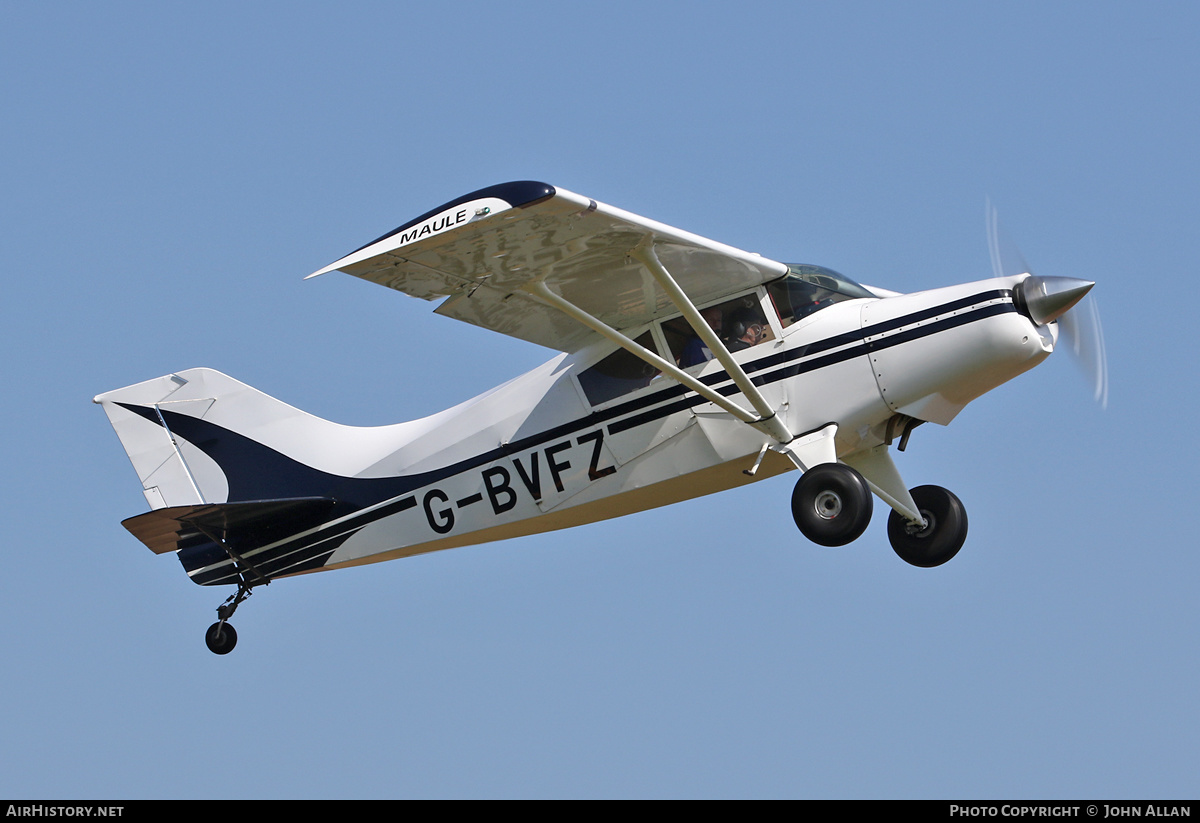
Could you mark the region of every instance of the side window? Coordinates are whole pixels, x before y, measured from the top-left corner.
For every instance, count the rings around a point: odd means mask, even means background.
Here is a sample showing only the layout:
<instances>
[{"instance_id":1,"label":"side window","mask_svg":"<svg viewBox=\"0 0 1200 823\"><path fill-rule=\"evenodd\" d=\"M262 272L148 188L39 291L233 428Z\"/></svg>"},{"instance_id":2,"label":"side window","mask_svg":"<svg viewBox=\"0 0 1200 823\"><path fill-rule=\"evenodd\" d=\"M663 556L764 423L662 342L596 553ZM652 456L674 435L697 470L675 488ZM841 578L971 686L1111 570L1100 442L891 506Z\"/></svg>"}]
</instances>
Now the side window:
<instances>
[{"instance_id":1,"label":"side window","mask_svg":"<svg viewBox=\"0 0 1200 823\"><path fill-rule=\"evenodd\" d=\"M619 349L578 375L579 382L590 403L595 406L648 385L660 373L653 366L624 349ZM651 332L647 331L634 341L650 351L656 351Z\"/></svg>"},{"instance_id":2,"label":"side window","mask_svg":"<svg viewBox=\"0 0 1200 823\"><path fill-rule=\"evenodd\" d=\"M731 353L742 350L775 338L757 295L750 294L699 310L701 315ZM702 364L713 358L713 354L684 318L679 317L662 324L662 330L672 355L679 366L685 369Z\"/></svg>"}]
</instances>

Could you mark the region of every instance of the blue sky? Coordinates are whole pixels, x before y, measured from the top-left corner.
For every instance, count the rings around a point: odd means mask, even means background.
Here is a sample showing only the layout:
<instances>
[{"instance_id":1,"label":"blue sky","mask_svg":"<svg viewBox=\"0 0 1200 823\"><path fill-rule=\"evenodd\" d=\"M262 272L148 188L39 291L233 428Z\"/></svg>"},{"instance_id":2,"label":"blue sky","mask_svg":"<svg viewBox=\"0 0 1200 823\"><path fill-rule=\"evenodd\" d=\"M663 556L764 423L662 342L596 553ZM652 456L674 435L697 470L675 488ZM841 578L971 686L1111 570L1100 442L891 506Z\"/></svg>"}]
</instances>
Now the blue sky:
<instances>
[{"instance_id":1,"label":"blue sky","mask_svg":"<svg viewBox=\"0 0 1200 823\"><path fill-rule=\"evenodd\" d=\"M760 797L1127 798L1196 797L1200 763L1196 378L1188 363L1194 329L1200 7L1186 3L716 3L210 4L13 2L0 5L0 249L7 268L3 300L5 568L0 637L0 797ZM426 210L481 186L535 178L770 258L822 264L874 285L906 291L989 277L983 206L988 196L1036 273L1094 279L1109 347L1111 398L1102 412L1064 355L974 402L950 427L922 426L898 463L908 483L953 488L971 515L967 547L941 569L911 569L889 550L882 513L855 545L834 551L805 543L788 514L792 477L584 528L272 584L238 610L239 648L219 659L201 641L226 590L193 586L172 557L154 557L119 525L146 508L133 473L93 394L184 368L210 365L323 418L363 425L397 422L443 409L547 360L551 352L432 315L429 305L343 275L300 278Z\"/></svg>"}]
</instances>

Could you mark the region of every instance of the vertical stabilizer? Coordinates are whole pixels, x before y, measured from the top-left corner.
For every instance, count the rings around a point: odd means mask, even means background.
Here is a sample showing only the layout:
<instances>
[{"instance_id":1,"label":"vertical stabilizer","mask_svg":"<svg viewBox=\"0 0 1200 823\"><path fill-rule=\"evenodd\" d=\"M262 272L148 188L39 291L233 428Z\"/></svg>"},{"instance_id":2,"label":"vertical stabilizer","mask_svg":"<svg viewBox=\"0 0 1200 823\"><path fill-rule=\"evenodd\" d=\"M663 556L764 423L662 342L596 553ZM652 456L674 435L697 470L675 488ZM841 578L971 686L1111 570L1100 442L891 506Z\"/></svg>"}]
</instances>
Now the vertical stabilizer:
<instances>
[{"instance_id":1,"label":"vertical stabilizer","mask_svg":"<svg viewBox=\"0 0 1200 823\"><path fill-rule=\"evenodd\" d=\"M167 422L172 413L183 413L190 417L203 418L217 399L201 372L218 373L200 369L168 375L97 396L94 401L103 407L140 479L146 499L152 509L223 501L227 499L228 485L224 475L214 461L186 439L176 436Z\"/></svg>"}]
</instances>

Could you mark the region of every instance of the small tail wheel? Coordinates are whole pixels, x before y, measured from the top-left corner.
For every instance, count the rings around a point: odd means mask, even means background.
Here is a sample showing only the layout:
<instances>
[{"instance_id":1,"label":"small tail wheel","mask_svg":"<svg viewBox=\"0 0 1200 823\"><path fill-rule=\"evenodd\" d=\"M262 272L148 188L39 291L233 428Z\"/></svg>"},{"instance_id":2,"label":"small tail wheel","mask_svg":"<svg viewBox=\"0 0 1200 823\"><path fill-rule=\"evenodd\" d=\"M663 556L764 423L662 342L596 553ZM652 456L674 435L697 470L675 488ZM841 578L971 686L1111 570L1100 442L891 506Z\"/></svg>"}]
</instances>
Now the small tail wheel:
<instances>
[{"instance_id":1,"label":"small tail wheel","mask_svg":"<svg viewBox=\"0 0 1200 823\"><path fill-rule=\"evenodd\" d=\"M805 537L817 544L832 547L845 545L858 538L870 524L873 508L873 498L867 482L859 472L848 466L837 463L828 463L815 466L802 474L793 491L791 503L793 516L797 526Z\"/></svg>"},{"instance_id":2,"label":"small tail wheel","mask_svg":"<svg viewBox=\"0 0 1200 823\"><path fill-rule=\"evenodd\" d=\"M218 621L210 626L206 632L205 641L209 650L218 655L228 654L235 647L237 640L237 634L232 625L226 622Z\"/></svg>"},{"instance_id":3,"label":"small tail wheel","mask_svg":"<svg viewBox=\"0 0 1200 823\"><path fill-rule=\"evenodd\" d=\"M964 544L967 533L968 523L965 507L953 493L939 486L927 485L914 488L910 492L925 522L924 527L916 527L895 511L891 513L888 523L888 537L894 550L899 557L915 567L931 568L944 564L954 557Z\"/></svg>"}]
</instances>

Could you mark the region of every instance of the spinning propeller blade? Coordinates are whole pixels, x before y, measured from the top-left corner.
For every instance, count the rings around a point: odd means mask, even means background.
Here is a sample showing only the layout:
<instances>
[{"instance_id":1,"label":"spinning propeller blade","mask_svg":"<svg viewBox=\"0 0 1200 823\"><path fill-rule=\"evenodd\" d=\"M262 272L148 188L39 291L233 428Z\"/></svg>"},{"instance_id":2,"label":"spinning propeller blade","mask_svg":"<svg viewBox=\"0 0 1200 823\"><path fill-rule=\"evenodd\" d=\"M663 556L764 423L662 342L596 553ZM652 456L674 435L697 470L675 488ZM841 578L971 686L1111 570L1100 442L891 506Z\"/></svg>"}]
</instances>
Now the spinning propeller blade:
<instances>
[{"instance_id":1,"label":"spinning propeller blade","mask_svg":"<svg viewBox=\"0 0 1200 823\"><path fill-rule=\"evenodd\" d=\"M1105 349L1099 313L1095 299L1089 295L1061 318L1060 327L1070 344L1073 355L1091 384L1096 402L1103 408L1107 408L1108 394L1107 365Z\"/></svg>"},{"instance_id":2,"label":"spinning propeller blade","mask_svg":"<svg viewBox=\"0 0 1200 823\"><path fill-rule=\"evenodd\" d=\"M1094 283L1067 278L1030 276L1022 285L1013 299L1026 302L1027 313L1039 324L1057 321L1074 359L1092 388L1095 401L1106 409L1108 396L1107 361L1099 314L1095 299L1088 293ZM989 198L986 208L986 219L989 249L994 276L1001 277L1032 273L1017 247L1000 231L997 213Z\"/></svg>"}]
</instances>

